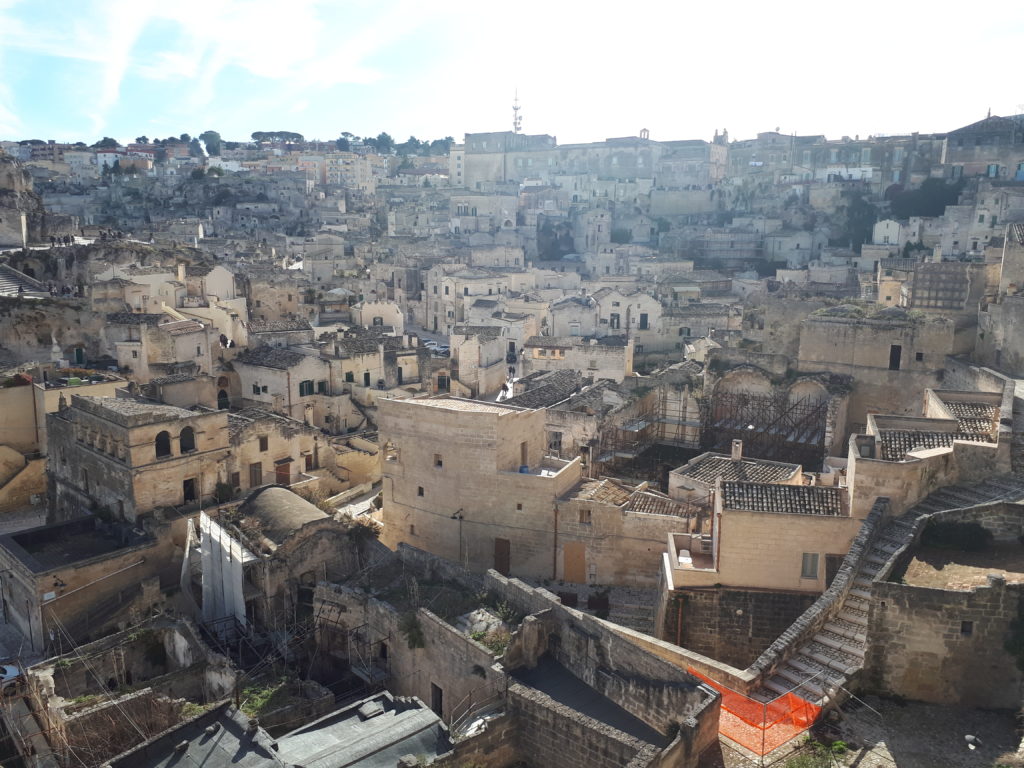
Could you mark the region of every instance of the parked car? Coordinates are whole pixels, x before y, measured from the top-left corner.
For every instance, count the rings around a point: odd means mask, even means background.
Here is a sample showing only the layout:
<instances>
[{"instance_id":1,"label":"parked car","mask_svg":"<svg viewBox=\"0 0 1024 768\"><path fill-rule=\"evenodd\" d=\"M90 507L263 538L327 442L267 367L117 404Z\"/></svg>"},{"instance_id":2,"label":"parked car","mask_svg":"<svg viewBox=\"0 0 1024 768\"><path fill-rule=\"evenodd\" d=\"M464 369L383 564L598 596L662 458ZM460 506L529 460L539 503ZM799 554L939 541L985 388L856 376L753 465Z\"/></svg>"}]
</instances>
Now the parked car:
<instances>
[{"instance_id":1,"label":"parked car","mask_svg":"<svg viewBox=\"0 0 1024 768\"><path fill-rule=\"evenodd\" d=\"M440 356L450 356L450 347L446 345L438 345L434 350L434 354Z\"/></svg>"},{"instance_id":2,"label":"parked car","mask_svg":"<svg viewBox=\"0 0 1024 768\"><path fill-rule=\"evenodd\" d=\"M439 344L435 341L429 339L423 342L423 346L429 349L433 350L437 348Z\"/></svg>"}]
</instances>

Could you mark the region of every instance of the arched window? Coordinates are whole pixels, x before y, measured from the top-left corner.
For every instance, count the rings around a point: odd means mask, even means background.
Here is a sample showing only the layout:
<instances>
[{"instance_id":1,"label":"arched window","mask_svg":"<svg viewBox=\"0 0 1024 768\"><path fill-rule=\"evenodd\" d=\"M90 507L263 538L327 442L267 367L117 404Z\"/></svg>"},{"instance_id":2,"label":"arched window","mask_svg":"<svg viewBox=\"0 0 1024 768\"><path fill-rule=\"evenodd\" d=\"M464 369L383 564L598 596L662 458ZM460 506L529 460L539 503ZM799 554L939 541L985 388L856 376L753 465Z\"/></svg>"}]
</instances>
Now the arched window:
<instances>
[{"instance_id":1,"label":"arched window","mask_svg":"<svg viewBox=\"0 0 1024 768\"><path fill-rule=\"evenodd\" d=\"M218 393L217 400L219 410L227 410L230 406L230 402L229 397L227 393L224 389L220 389Z\"/></svg>"},{"instance_id":2,"label":"arched window","mask_svg":"<svg viewBox=\"0 0 1024 768\"><path fill-rule=\"evenodd\" d=\"M169 432L163 431L156 436L155 448L156 458L161 458L171 456L171 441Z\"/></svg>"},{"instance_id":3,"label":"arched window","mask_svg":"<svg viewBox=\"0 0 1024 768\"><path fill-rule=\"evenodd\" d=\"M186 427L182 429L180 436L180 452L183 453L194 451L196 448L194 428Z\"/></svg>"}]
</instances>

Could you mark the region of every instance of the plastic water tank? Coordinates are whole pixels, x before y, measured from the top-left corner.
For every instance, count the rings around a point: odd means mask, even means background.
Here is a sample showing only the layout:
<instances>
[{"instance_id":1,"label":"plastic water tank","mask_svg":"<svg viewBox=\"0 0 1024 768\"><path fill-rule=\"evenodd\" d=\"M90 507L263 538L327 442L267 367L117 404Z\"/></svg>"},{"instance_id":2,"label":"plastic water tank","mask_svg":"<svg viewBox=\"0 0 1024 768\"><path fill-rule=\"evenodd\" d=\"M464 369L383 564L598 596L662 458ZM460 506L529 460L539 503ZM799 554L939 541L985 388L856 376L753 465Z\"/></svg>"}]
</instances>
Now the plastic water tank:
<instances>
[{"instance_id":1,"label":"plastic water tank","mask_svg":"<svg viewBox=\"0 0 1024 768\"><path fill-rule=\"evenodd\" d=\"M530 472L529 466L524 464L525 465L520 465L519 469L519 473L522 474L529 474Z\"/></svg>"}]
</instances>

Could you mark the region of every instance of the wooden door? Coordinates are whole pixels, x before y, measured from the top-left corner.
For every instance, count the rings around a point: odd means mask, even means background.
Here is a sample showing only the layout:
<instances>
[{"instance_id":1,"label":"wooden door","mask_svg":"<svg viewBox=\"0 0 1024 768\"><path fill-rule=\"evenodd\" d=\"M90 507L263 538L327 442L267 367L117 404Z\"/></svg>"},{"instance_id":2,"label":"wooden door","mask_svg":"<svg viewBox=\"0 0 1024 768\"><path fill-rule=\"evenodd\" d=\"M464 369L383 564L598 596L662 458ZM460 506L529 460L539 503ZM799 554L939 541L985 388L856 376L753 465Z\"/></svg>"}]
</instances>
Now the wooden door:
<instances>
[{"instance_id":1,"label":"wooden door","mask_svg":"<svg viewBox=\"0 0 1024 768\"><path fill-rule=\"evenodd\" d=\"M586 546L584 542L566 541L563 546L563 576L565 581L573 583L586 583Z\"/></svg>"},{"instance_id":2,"label":"wooden door","mask_svg":"<svg viewBox=\"0 0 1024 768\"><path fill-rule=\"evenodd\" d=\"M275 468L276 476L276 484L286 486L290 485L290 477L291 473L290 468L290 462L279 464Z\"/></svg>"},{"instance_id":3,"label":"wooden door","mask_svg":"<svg viewBox=\"0 0 1024 768\"><path fill-rule=\"evenodd\" d=\"M504 576L510 575L510 540L496 537L494 545L494 569Z\"/></svg>"}]
</instances>

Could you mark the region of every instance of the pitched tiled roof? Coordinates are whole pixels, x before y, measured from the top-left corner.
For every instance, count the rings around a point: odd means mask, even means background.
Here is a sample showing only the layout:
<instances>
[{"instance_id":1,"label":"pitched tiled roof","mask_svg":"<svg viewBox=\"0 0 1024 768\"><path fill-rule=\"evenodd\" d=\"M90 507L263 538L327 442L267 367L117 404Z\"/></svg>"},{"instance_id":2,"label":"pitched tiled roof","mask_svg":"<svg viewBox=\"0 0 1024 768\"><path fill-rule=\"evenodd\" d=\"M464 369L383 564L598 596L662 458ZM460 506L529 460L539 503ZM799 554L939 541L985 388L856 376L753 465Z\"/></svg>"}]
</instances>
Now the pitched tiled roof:
<instances>
[{"instance_id":1,"label":"pitched tiled roof","mask_svg":"<svg viewBox=\"0 0 1024 768\"><path fill-rule=\"evenodd\" d=\"M713 485L718 478L729 482L742 481L764 483L779 483L791 477L801 469L799 465L744 458L736 461L723 454L710 454L695 463L688 464L674 471L673 474L689 477L708 485Z\"/></svg>"},{"instance_id":2,"label":"pitched tiled roof","mask_svg":"<svg viewBox=\"0 0 1024 768\"><path fill-rule=\"evenodd\" d=\"M271 332L302 331L313 330L308 320L298 319L284 319L268 320L254 319L249 321L248 326L249 333L253 334Z\"/></svg>"},{"instance_id":3,"label":"pitched tiled roof","mask_svg":"<svg viewBox=\"0 0 1024 768\"><path fill-rule=\"evenodd\" d=\"M908 430L880 430L879 437L882 446L881 459L889 461L902 461L910 451L952 447L953 441L958 440L974 442L990 442L989 434L983 434L959 432L932 432Z\"/></svg>"},{"instance_id":4,"label":"pitched tiled roof","mask_svg":"<svg viewBox=\"0 0 1024 768\"><path fill-rule=\"evenodd\" d=\"M585 480L570 494L571 498L582 501L591 501L619 506L628 502L630 498L630 492L613 480L609 479L602 480Z\"/></svg>"},{"instance_id":5,"label":"pitched tiled roof","mask_svg":"<svg viewBox=\"0 0 1024 768\"><path fill-rule=\"evenodd\" d=\"M960 431L966 433L991 434L999 420L1000 410L999 406L990 404L959 401L943 401L949 411L959 422Z\"/></svg>"},{"instance_id":6,"label":"pitched tiled roof","mask_svg":"<svg viewBox=\"0 0 1024 768\"><path fill-rule=\"evenodd\" d=\"M842 503L842 491L838 488L822 486L798 486L741 482L722 482L722 508L771 513L800 514L831 516L843 516Z\"/></svg>"},{"instance_id":7,"label":"pitched tiled roof","mask_svg":"<svg viewBox=\"0 0 1024 768\"><path fill-rule=\"evenodd\" d=\"M163 318L163 314L143 313L116 312L107 314L106 319L107 323L112 324L137 325L155 325Z\"/></svg>"},{"instance_id":8,"label":"pitched tiled roof","mask_svg":"<svg viewBox=\"0 0 1024 768\"><path fill-rule=\"evenodd\" d=\"M577 370L559 370L546 375L536 380L536 385L522 393L505 401L506 404L529 408L540 408L547 407L563 401L579 389L582 383L582 376Z\"/></svg>"},{"instance_id":9,"label":"pitched tiled roof","mask_svg":"<svg viewBox=\"0 0 1024 768\"><path fill-rule=\"evenodd\" d=\"M236 362L256 366L279 369L288 369L298 364L306 355L286 349L266 346L243 350L235 359Z\"/></svg>"},{"instance_id":10,"label":"pitched tiled roof","mask_svg":"<svg viewBox=\"0 0 1024 768\"><path fill-rule=\"evenodd\" d=\"M637 491L632 494L625 510L637 513L683 517L689 516L691 510L688 506L675 501L663 494L650 491Z\"/></svg>"},{"instance_id":11,"label":"pitched tiled roof","mask_svg":"<svg viewBox=\"0 0 1024 768\"><path fill-rule=\"evenodd\" d=\"M498 326L462 325L453 326L452 335L469 336L478 336L484 338L495 338L502 335L502 327Z\"/></svg>"}]
</instances>

